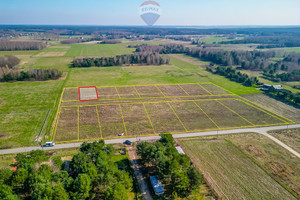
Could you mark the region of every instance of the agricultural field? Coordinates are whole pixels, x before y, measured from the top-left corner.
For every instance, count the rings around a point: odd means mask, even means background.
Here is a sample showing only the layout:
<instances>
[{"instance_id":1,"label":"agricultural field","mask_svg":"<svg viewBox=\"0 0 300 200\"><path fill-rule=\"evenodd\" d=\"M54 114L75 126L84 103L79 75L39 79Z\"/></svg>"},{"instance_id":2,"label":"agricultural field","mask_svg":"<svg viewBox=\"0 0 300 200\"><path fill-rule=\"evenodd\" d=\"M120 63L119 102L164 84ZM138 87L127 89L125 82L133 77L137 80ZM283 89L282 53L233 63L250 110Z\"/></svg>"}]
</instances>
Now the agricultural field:
<instances>
[{"instance_id":1,"label":"agricultural field","mask_svg":"<svg viewBox=\"0 0 300 200\"><path fill-rule=\"evenodd\" d=\"M255 105L211 83L203 83L199 84L167 84L145 85L121 86L65 88L62 93L51 139L57 142L80 141L90 140L102 138L116 138L120 135L130 137L134 136L151 135L166 133L184 133L201 131L264 126L289 124L294 122Z\"/></svg>"},{"instance_id":2,"label":"agricultural field","mask_svg":"<svg viewBox=\"0 0 300 200\"><path fill-rule=\"evenodd\" d=\"M203 173L205 178L210 186L218 195L221 199L279 199L297 199L299 196L299 161L287 151L266 137L255 133L240 134L213 137L186 139L180 139L179 142L196 167Z\"/></svg>"},{"instance_id":3,"label":"agricultural field","mask_svg":"<svg viewBox=\"0 0 300 200\"><path fill-rule=\"evenodd\" d=\"M281 130L271 131L268 133L275 137L281 141L286 144L293 149L298 152L300 152L300 129L298 128L294 129L288 129Z\"/></svg>"}]
</instances>

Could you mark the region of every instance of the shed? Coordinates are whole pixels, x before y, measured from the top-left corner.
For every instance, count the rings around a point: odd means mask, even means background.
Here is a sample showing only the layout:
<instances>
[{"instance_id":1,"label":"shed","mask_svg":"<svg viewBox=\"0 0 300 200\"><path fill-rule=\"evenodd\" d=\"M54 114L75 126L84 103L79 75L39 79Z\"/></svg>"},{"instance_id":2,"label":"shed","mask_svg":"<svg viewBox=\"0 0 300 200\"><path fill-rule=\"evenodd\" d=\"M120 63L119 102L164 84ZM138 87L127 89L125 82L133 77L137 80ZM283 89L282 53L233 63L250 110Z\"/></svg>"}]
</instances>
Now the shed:
<instances>
[{"instance_id":1,"label":"shed","mask_svg":"<svg viewBox=\"0 0 300 200\"><path fill-rule=\"evenodd\" d=\"M177 146L175 147L179 154L181 154L185 155L184 151L183 150L180 146Z\"/></svg>"},{"instance_id":2,"label":"shed","mask_svg":"<svg viewBox=\"0 0 300 200\"><path fill-rule=\"evenodd\" d=\"M274 89L279 90L283 89L281 85L273 85L273 87Z\"/></svg>"},{"instance_id":3,"label":"shed","mask_svg":"<svg viewBox=\"0 0 300 200\"><path fill-rule=\"evenodd\" d=\"M151 176L150 179L152 187L155 193L155 195L159 196L164 194L165 190L163 186L160 181L155 177L157 176Z\"/></svg>"}]
</instances>

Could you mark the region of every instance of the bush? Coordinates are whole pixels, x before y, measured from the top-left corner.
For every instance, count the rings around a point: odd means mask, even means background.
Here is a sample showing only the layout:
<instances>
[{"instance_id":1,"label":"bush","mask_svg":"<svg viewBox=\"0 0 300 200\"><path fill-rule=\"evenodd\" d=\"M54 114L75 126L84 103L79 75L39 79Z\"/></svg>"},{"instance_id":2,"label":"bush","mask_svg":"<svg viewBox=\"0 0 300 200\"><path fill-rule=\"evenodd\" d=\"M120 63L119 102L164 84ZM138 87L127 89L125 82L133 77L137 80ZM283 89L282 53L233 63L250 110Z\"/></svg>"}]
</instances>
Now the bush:
<instances>
[{"instance_id":1,"label":"bush","mask_svg":"<svg viewBox=\"0 0 300 200\"><path fill-rule=\"evenodd\" d=\"M54 165L55 166L60 169L61 169L64 162L62 160L60 156L55 156L54 158L53 156L53 160L52 158Z\"/></svg>"}]
</instances>

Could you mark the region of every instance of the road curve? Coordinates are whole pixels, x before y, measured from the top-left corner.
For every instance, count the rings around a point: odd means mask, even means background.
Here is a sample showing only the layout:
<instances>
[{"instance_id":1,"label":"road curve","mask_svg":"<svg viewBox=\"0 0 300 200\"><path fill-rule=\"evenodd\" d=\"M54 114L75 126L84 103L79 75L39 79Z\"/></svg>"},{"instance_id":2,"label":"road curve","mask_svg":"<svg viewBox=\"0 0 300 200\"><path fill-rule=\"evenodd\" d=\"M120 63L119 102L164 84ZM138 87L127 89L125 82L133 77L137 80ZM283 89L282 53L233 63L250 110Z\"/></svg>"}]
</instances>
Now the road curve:
<instances>
[{"instance_id":1,"label":"road curve","mask_svg":"<svg viewBox=\"0 0 300 200\"><path fill-rule=\"evenodd\" d=\"M172 136L175 138L180 138L197 137L201 136L220 135L236 133L240 133L255 132L265 135L268 131L275 130L291 128L300 128L300 124L293 124L295 125L273 126L269 127L251 128L242 129L222 130L218 131L200 132L191 133L175 134ZM7 154L13 154L27 152L40 149L41 150L52 150L79 147L81 146L82 142L77 142L79 143L74 143L58 144L53 147L48 147L44 148L40 147L30 147L18 148L12 149L0 150L0 155ZM106 145L107 144L111 144L122 143L126 140L129 140L133 142L139 141L143 141L154 140L160 139L160 136L144 136L146 137L141 137L125 138L115 139L105 140ZM292 153L298 157L298 155L296 155L294 150L290 151L291 150L293 149L289 148L286 148L286 145L281 142L275 138L273 137L268 137Z\"/></svg>"}]
</instances>

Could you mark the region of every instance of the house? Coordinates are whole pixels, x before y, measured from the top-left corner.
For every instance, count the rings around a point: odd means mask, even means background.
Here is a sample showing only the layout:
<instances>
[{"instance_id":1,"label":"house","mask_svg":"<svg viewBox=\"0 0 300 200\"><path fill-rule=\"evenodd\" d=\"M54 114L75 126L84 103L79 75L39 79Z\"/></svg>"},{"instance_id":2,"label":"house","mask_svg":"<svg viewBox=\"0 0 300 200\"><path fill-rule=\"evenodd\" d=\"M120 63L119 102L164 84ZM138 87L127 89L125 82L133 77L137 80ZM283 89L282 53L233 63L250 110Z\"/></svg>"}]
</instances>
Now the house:
<instances>
[{"instance_id":1,"label":"house","mask_svg":"<svg viewBox=\"0 0 300 200\"><path fill-rule=\"evenodd\" d=\"M151 176L150 179L151 184L153 189L155 193L155 195L159 196L164 194L165 190L161 183L156 177L157 176Z\"/></svg>"},{"instance_id":2,"label":"house","mask_svg":"<svg viewBox=\"0 0 300 200\"><path fill-rule=\"evenodd\" d=\"M262 89L263 90L270 90L272 88L276 90L280 90L283 89L281 85L275 85L263 84Z\"/></svg>"},{"instance_id":3,"label":"house","mask_svg":"<svg viewBox=\"0 0 300 200\"><path fill-rule=\"evenodd\" d=\"M280 90L283 89L281 85L273 85L272 87L276 90Z\"/></svg>"}]
</instances>

